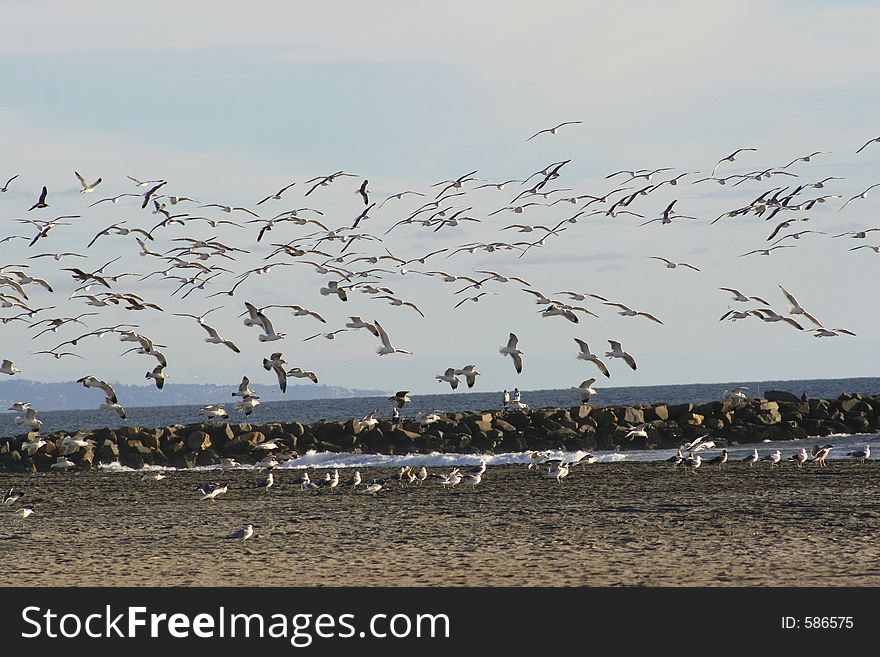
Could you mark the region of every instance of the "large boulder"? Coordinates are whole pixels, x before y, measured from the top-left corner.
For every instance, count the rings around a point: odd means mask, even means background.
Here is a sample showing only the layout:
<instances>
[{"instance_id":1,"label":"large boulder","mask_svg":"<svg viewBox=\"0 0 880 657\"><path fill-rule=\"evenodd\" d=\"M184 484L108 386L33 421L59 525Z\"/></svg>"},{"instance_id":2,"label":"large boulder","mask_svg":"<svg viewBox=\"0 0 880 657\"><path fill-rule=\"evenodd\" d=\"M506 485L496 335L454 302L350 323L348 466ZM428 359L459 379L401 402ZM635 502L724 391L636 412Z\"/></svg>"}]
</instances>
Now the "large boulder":
<instances>
[{"instance_id":1,"label":"large boulder","mask_svg":"<svg viewBox=\"0 0 880 657\"><path fill-rule=\"evenodd\" d=\"M209 449L213 445L209 434L204 431L198 430L190 433L187 437L185 441L187 448L194 451L200 451Z\"/></svg>"},{"instance_id":2,"label":"large boulder","mask_svg":"<svg viewBox=\"0 0 880 657\"><path fill-rule=\"evenodd\" d=\"M764 399L776 402L800 402L801 398L798 396L786 391L769 390L764 393Z\"/></svg>"}]
</instances>

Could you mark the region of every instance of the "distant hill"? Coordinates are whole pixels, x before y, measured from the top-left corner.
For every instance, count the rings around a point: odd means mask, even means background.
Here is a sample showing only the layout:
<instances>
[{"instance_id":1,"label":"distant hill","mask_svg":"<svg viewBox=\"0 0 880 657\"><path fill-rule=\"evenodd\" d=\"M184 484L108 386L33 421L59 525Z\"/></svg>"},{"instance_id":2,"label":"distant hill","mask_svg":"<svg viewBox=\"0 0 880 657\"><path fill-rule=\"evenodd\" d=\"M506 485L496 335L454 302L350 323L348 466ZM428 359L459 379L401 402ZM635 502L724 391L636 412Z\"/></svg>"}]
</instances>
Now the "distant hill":
<instances>
[{"instance_id":1,"label":"distant hill","mask_svg":"<svg viewBox=\"0 0 880 657\"><path fill-rule=\"evenodd\" d=\"M5 411L15 401L26 401L42 411L84 409L94 408L103 402L103 392L98 389L89 389L76 382L47 383L14 378L9 380L0 381L0 412ZM238 388L238 383L225 385L209 384L183 384L167 383L161 391L153 385L127 385L111 382L122 405L134 407L207 404L236 400L230 394ZM362 397L387 395L388 391L355 389L314 384L288 385L286 394L281 394L279 387L252 383L250 388L265 401Z\"/></svg>"}]
</instances>

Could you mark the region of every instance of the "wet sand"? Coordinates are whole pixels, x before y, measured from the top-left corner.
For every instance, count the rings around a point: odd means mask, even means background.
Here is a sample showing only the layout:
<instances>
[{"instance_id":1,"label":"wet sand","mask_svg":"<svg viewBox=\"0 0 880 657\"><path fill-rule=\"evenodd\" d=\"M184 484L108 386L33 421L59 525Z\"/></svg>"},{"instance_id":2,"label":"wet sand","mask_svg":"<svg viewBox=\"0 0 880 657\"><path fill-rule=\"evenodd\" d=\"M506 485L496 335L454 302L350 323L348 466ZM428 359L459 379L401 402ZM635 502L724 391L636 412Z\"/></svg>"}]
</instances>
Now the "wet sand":
<instances>
[{"instance_id":1,"label":"wet sand","mask_svg":"<svg viewBox=\"0 0 880 657\"><path fill-rule=\"evenodd\" d=\"M159 482L142 482L140 473L74 472L0 476L0 489L21 488L36 512L27 519L0 517L0 585L39 586L390 586L634 586L880 586L880 500L878 496L879 461L864 464L833 462L828 468L734 464L702 467L696 474L659 463L611 463L577 468L560 484L520 465L490 467L478 488L446 490L430 479L424 485L389 485L375 497L342 489L306 493L288 484L300 471L276 470L277 486L265 492L252 488L265 474L257 471L173 472ZM229 492L214 501L200 501L195 486L220 478L229 480ZM255 525L257 535L245 543L225 536L248 522ZM390 474L388 470L369 470L367 477Z\"/></svg>"}]
</instances>

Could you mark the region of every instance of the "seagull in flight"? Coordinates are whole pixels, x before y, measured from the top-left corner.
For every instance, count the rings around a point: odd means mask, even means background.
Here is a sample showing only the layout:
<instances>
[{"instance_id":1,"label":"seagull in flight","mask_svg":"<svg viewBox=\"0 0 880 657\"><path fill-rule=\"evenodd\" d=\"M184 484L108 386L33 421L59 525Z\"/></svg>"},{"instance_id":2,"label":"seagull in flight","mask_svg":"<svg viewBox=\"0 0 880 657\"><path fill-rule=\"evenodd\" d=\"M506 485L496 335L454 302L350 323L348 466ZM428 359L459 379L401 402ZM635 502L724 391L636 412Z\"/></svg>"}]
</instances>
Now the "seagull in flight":
<instances>
[{"instance_id":1,"label":"seagull in flight","mask_svg":"<svg viewBox=\"0 0 880 657\"><path fill-rule=\"evenodd\" d=\"M548 129L544 129L537 132L527 139L526 138L526 142L543 133L557 134L558 130L565 125L578 124L584 123L581 121L567 121L559 124L553 127Z\"/></svg>"},{"instance_id":2,"label":"seagull in flight","mask_svg":"<svg viewBox=\"0 0 880 657\"><path fill-rule=\"evenodd\" d=\"M414 191L407 190L392 195L383 200L378 206L377 210L381 208L388 200L394 199L401 200L405 194L406 195L411 194L419 196L424 196L426 194Z\"/></svg>"},{"instance_id":3,"label":"seagull in flight","mask_svg":"<svg viewBox=\"0 0 880 657\"><path fill-rule=\"evenodd\" d=\"M88 207L93 207L101 203L108 201L114 204L117 204L119 200L124 197L138 197L142 196L138 194L126 193L115 196L101 199L89 205Z\"/></svg>"},{"instance_id":4,"label":"seagull in flight","mask_svg":"<svg viewBox=\"0 0 880 657\"><path fill-rule=\"evenodd\" d=\"M412 354L413 352L394 347L387 333L378 321L374 321L374 326L378 332L378 336L383 345L376 347L376 351L380 356L383 355L397 353Z\"/></svg>"},{"instance_id":5,"label":"seagull in flight","mask_svg":"<svg viewBox=\"0 0 880 657\"><path fill-rule=\"evenodd\" d=\"M306 184L314 182L315 183L304 196L309 196L318 186L326 186L335 181L337 177L345 176L358 177L354 174L346 173L343 171L339 171L327 176L320 176L306 181Z\"/></svg>"},{"instance_id":6,"label":"seagull in flight","mask_svg":"<svg viewBox=\"0 0 880 657\"><path fill-rule=\"evenodd\" d=\"M580 351L577 355L577 359L593 362L606 377L610 379L610 374L606 366L599 358L599 357L591 352L588 343L577 338L573 338L580 348Z\"/></svg>"},{"instance_id":7,"label":"seagull in flight","mask_svg":"<svg viewBox=\"0 0 880 657\"><path fill-rule=\"evenodd\" d=\"M663 324L663 322L650 313L634 310L623 304L610 302L603 302L603 305L615 306L622 309L617 314L624 316L643 316L659 324Z\"/></svg>"},{"instance_id":8,"label":"seagull in flight","mask_svg":"<svg viewBox=\"0 0 880 657\"><path fill-rule=\"evenodd\" d=\"M0 193L4 193L8 191L10 183L20 176L20 174L16 174L6 181L5 185L1 188L0 189Z\"/></svg>"},{"instance_id":9,"label":"seagull in flight","mask_svg":"<svg viewBox=\"0 0 880 657\"><path fill-rule=\"evenodd\" d=\"M764 304L769 307L770 303L762 298L757 296L746 296L740 291L736 289L732 288L721 287L720 290L731 292L734 296L734 301L743 302L747 302L750 300L754 300Z\"/></svg>"},{"instance_id":10,"label":"seagull in flight","mask_svg":"<svg viewBox=\"0 0 880 657\"><path fill-rule=\"evenodd\" d=\"M880 136L876 137L869 140L855 152L858 154L863 150L869 145L872 143L880 143Z\"/></svg>"},{"instance_id":11,"label":"seagull in flight","mask_svg":"<svg viewBox=\"0 0 880 657\"><path fill-rule=\"evenodd\" d=\"M794 245L777 245L779 246L774 246L767 249L758 249L750 251L740 255L739 257L743 257L754 254L758 254L762 255L767 256L771 255L771 252L777 249L786 248L794 248Z\"/></svg>"},{"instance_id":12,"label":"seagull in flight","mask_svg":"<svg viewBox=\"0 0 880 657\"><path fill-rule=\"evenodd\" d=\"M858 199L863 199L867 197L870 190L876 187L880 186L880 183L877 183L870 186L865 190L859 194L850 198L841 206L840 210L842 210L852 201Z\"/></svg>"},{"instance_id":13,"label":"seagull in flight","mask_svg":"<svg viewBox=\"0 0 880 657\"><path fill-rule=\"evenodd\" d=\"M40 208L40 209L48 207L48 204L46 203L47 191L47 187L43 185L38 201L28 209L30 211L34 209Z\"/></svg>"},{"instance_id":14,"label":"seagull in flight","mask_svg":"<svg viewBox=\"0 0 880 657\"><path fill-rule=\"evenodd\" d=\"M712 176L714 177L715 173L722 162L729 161L731 162L735 160L736 155L742 152L749 151L756 151L756 148L741 148L736 150L732 153L727 156L720 159L716 164L712 171L711 177Z\"/></svg>"},{"instance_id":15,"label":"seagull in flight","mask_svg":"<svg viewBox=\"0 0 880 657\"><path fill-rule=\"evenodd\" d=\"M270 195L260 201L255 205L259 205L273 199L276 200L281 200L281 197L284 192L296 184L297 183L293 182L288 185L282 188L274 194Z\"/></svg>"},{"instance_id":16,"label":"seagull in flight","mask_svg":"<svg viewBox=\"0 0 880 657\"><path fill-rule=\"evenodd\" d=\"M816 151L807 155L793 159L791 162L780 168L785 169L799 161L810 162L813 157L820 154L826 154L829 152L823 151Z\"/></svg>"},{"instance_id":17,"label":"seagull in flight","mask_svg":"<svg viewBox=\"0 0 880 657\"><path fill-rule=\"evenodd\" d=\"M789 314L794 315L802 315L813 323L818 327L822 327L822 324L813 316L809 313L799 304L794 296L779 285L779 288L789 303Z\"/></svg>"},{"instance_id":18,"label":"seagull in flight","mask_svg":"<svg viewBox=\"0 0 880 657\"><path fill-rule=\"evenodd\" d=\"M450 384L453 390L457 389L460 381L456 374L456 370L453 366L445 370L444 374L435 376L436 380L441 383L446 382Z\"/></svg>"},{"instance_id":19,"label":"seagull in flight","mask_svg":"<svg viewBox=\"0 0 880 657\"><path fill-rule=\"evenodd\" d=\"M219 335L218 331L214 328L200 321L199 324L209 335L209 337L204 339L205 342L216 344L223 344L236 353L241 353L239 348L231 341L226 339Z\"/></svg>"},{"instance_id":20,"label":"seagull in flight","mask_svg":"<svg viewBox=\"0 0 880 657\"><path fill-rule=\"evenodd\" d=\"M680 266L689 268L700 273L701 269L687 263L682 262L676 263L668 259L663 257L653 256L648 256L651 258L660 260L664 262L666 267L671 269Z\"/></svg>"},{"instance_id":21,"label":"seagull in flight","mask_svg":"<svg viewBox=\"0 0 880 657\"><path fill-rule=\"evenodd\" d=\"M77 172L74 172L80 183L82 188L79 193L89 193L93 192L97 185L102 182L102 178L99 177L96 181L90 184Z\"/></svg>"},{"instance_id":22,"label":"seagull in flight","mask_svg":"<svg viewBox=\"0 0 880 657\"><path fill-rule=\"evenodd\" d=\"M508 341L506 345L499 348L499 352L503 355L510 355L513 361L515 369L519 375L522 371L523 364L522 357L523 351L518 348L518 337L514 334L510 332Z\"/></svg>"},{"instance_id":23,"label":"seagull in flight","mask_svg":"<svg viewBox=\"0 0 880 657\"><path fill-rule=\"evenodd\" d=\"M287 375L297 378L309 378L313 383L318 384L318 378L316 372L308 370L303 370L299 367L295 367L287 371Z\"/></svg>"},{"instance_id":24,"label":"seagull in flight","mask_svg":"<svg viewBox=\"0 0 880 657\"><path fill-rule=\"evenodd\" d=\"M274 370L276 374L281 392L285 394L287 385L287 374L283 366L287 363L283 360L281 352L274 352L270 358L263 358L262 364L265 370Z\"/></svg>"},{"instance_id":25,"label":"seagull in flight","mask_svg":"<svg viewBox=\"0 0 880 657\"><path fill-rule=\"evenodd\" d=\"M637 369L635 360L632 355L622 349L621 343L613 340L608 340L611 347L611 351L605 353L605 357L613 357L622 358L630 367L634 371Z\"/></svg>"},{"instance_id":26,"label":"seagull in flight","mask_svg":"<svg viewBox=\"0 0 880 657\"><path fill-rule=\"evenodd\" d=\"M571 387L571 390L579 393L583 404L586 404L592 396L598 394L596 390L592 387L596 380L595 378L591 378L584 381L577 387Z\"/></svg>"}]
</instances>

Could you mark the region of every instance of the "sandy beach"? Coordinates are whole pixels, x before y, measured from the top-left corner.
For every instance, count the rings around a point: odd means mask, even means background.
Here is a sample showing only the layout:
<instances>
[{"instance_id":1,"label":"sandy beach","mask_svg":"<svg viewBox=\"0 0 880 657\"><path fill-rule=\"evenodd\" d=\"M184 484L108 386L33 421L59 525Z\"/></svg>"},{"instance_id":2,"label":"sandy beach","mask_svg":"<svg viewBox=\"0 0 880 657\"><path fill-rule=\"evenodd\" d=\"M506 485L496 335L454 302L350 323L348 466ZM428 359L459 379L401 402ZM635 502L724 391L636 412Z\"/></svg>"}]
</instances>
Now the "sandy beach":
<instances>
[{"instance_id":1,"label":"sandy beach","mask_svg":"<svg viewBox=\"0 0 880 657\"><path fill-rule=\"evenodd\" d=\"M345 489L306 493L289 484L301 471L276 469L277 485L266 492L252 488L265 474L250 470L215 472L175 471L159 482L143 482L140 473L93 471L0 476L0 489L21 488L36 511L26 520L5 515L0 521L0 584L26 586L346 586L880 586L880 504L877 500L879 463L832 463L828 468L734 464L701 467L695 474L660 463L609 463L577 468L560 484L520 465L490 467L478 488L445 490L434 480L419 486L389 485L375 497ZM200 501L196 486L220 478L229 479L229 492L214 501ZM251 522L257 533L247 543L226 538L229 532ZM391 474L388 470L370 470L367 477Z\"/></svg>"}]
</instances>

